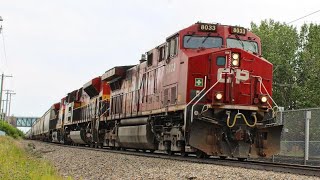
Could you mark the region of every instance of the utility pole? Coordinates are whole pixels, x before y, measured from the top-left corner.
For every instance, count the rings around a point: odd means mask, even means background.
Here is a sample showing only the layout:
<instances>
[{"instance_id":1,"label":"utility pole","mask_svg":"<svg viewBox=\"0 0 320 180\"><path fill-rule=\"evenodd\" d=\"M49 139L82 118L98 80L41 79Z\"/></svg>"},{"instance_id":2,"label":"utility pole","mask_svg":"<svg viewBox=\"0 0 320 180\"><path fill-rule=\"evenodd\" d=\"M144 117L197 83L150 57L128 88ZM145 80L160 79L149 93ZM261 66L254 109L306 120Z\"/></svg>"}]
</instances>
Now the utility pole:
<instances>
[{"instance_id":1,"label":"utility pole","mask_svg":"<svg viewBox=\"0 0 320 180\"><path fill-rule=\"evenodd\" d=\"M3 99L5 100L2 100L2 108L0 114L0 120L3 120L4 122L5 118L5 109L4 108L7 101L8 100Z\"/></svg>"},{"instance_id":2,"label":"utility pole","mask_svg":"<svg viewBox=\"0 0 320 180\"><path fill-rule=\"evenodd\" d=\"M5 104L6 100L2 100L1 105L2 103L2 109L0 109L0 118L1 120L1 116L4 112L4 108L3 108Z\"/></svg>"},{"instance_id":3,"label":"utility pole","mask_svg":"<svg viewBox=\"0 0 320 180\"><path fill-rule=\"evenodd\" d=\"M2 101L2 94L3 86L4 76L3 72L1 78L0 93L0 121L2 119L3 120L2 118L3 114L2 112L4 111L2 111L3 107L1 109ZM0 35L2 31L2 23L0 26ZM0 17L0 22L4 21L3 20L1 16Z\"/></svg>"},{"instance_id":4,"label":"utility pole","mask_svg":"<svg viewBox=\"0 0 320 180\"><path fill-rule=\"evenodd\" d=\"M16 93L9 93L9 103L8 116L10 116L11 105L12 101L11 103L11 97L12 95L16 95Z\"/></svg>"},{"instance_id":5,"label":"utility pole","mask_svg":"<svg viewBox=\"0 0 320 180\"><path fill-rule=\"evenodd\" d=\"M1 78L0 93L0 101L1 103L2 102L3 89L4 83L4 79L7 77L13 77L10 75L4 75L4 73L2 73ZM3 109L5 108L1 106L1 104L0 102L0 111L2 109ZM0 116L1 118L2 113Z\"/></svg>"},{"instance_id":6,"label":"utility pole","mask_svg":"<svg viewBox=\"0 0 320 180\"><path fill-rule=\"evenodd\" d=\"M1 118L6 118L2 116L6 114L2 113L1 112L2 110L1 109L5 109L2 106L2 99L3 91L4 83L4 79L7 77L11 77L13 76L6 75L3 73L2 72L1 77L0 92L0 119L5 120ZM8 93L7 96L6 105L6 109L5 113L7 113L8 103ZM0 34L2 33L2 24L0 24ZM0 23L4 20L2 18L0 15Z\"/></svg>"},{"instance_id":7,"label":"utility pole","mask_svg":"<svg viewBox=\"0 0 320 180\"><path fill-rule=\"evenodd\" d=\"M7 115L8 111L8 107L9 99L9 94L14 91L11 90L2 90L6 92L5 95L6 93L6 101L4 114L5 116L5 120L7 120L8 114Z\"/></svg>"}]
</instances>

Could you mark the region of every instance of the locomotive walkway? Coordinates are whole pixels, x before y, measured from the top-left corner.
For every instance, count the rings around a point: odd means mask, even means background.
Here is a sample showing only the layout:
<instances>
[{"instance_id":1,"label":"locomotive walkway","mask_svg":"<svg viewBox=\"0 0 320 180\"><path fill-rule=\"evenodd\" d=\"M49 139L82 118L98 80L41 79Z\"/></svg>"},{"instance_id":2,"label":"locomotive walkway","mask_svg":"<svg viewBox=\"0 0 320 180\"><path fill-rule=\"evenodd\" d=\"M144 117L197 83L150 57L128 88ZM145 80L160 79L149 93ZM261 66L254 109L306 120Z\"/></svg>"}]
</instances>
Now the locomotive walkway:
<instances>
[{"instance_id":1,"label":"locomotive walkway","mask_svg":"<svg viewBox=\"0 0 320 180\"><path fill-rule=\"evenodd\" d=\"M64 164L70 160L72 164L72 172L76 169L81 168L81 164L86 164L93 160L97 164L113 170L113 172L117 171L119 164L124 163L131 168L125 168L127 172L118 178L125 176L131 177L136 176L145 178L144 173L150 174L150 168L153 169L153 175L149 178L170 179L176 179L185 178L189 179L193 177L203 179L218 178L222 177L227 178L231 178L234 174L236 179L241 178L251 178L268 179L272 178L299 179L306 179L320 177L320 167L306 166L287 164L272 163L268 162L246 161L242 162L237 160L222 160L217 158L201 159L194 157L169 156L162 153L147 153L131 151L119 151L107 149L97 149L86 147L70 146L66 146L58 144L45 143L34 141L26 141L36 144L36 146L46 146L56 150L51 151L50 153L57 151L55 156ZM161 172L168 168L171 173L165 172L166 176L161 176ZM165 167L160 165L162 162L166 162ZM89 157L88 162L83 157ZM182 170L175 166L184 167ZM167 177L172 173L173 173L171 178ZM65 153L69 153L69 155L74 157L70 157ZM75 161L80 158L82 161ZM47 155L49 159L53 157ZM154 171L156 167L159 171ZM93 167L89 164L88 168ZM124 158L126 162L122 162ZM151 162L151 166L147 163ZM55 166L59 167L62 165L57 165ZM124 169L123 165L119 165ZM86 173L85 175L80 177L86 177ZM138 175L135 172L139 171ZM63 157L58 158L59 155ZM66 176L71 174L65 174ZM96 159L97 157L100 161ZM71 168L67 166L66 168Z\"/></svg>"}]
</instances>

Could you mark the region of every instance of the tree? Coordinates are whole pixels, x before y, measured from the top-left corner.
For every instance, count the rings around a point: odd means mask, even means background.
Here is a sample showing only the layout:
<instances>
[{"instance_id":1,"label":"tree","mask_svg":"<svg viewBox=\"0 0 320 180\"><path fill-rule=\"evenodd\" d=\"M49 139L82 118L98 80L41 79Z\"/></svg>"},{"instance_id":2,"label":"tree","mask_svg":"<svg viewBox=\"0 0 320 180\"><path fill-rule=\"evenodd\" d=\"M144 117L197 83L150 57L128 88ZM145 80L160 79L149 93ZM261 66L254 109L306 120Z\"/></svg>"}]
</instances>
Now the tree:
<instances>
[{"instance_id":1,"label":"tree","mask_svg":"<svg viewBox=\"0 0 320 180\"><path fill-rule=\"evenodd\" d=\"M254 23L251 23L251 30L261 38L262 48L262 54L266 59L272 63L274 67L273 74L274 78L273 83L273 97L279 106L283 106L287 109L293 109L297 107L296 100L296 96L299 91L296 83L296 79L297 75L295 70L296 66L297 56L297 50L299 46L299 35L295 27L288 25L284 23L276 22L273 20L264 20L258 25Z\"/></svg>"},{"instance_id":2,"label":"tree","mask_svg":"<svg viewBox=\"0 0 320 180\"><path fill-rule=\"evenodd\" d=\"M259 26L251 22L252 31L258 35L261 39L263 56L268 60L274 64L274 73L273 96L278 105L283 106L287 109L294 109L316 107L320 107L320 25L312 24L304 24L301 28L299 34L295 28L284 23L275 22L272 20L263 20ZM302 128L304 123L304 113L298 112L293 112L287 113L287 120L286 127L291 130L286 135L285 140L296 140L304 138L304 131L300 129ZM315 140L320 136L320 122L318 118L320 113L320 111L315 109L316 110L312 110L312 119L310 125L310 139ZM316 151L320 146L315 144L311 144L311 153L317 154Z\"/></svg>"},{"instance_id":3,"label":"tree","mask_svg":"<svg viewBox=\"0 0 320 180\"><path fill-rule=\"evenodd\" d=\"M299 96L297 96L297 103L299 107L307 108L310 107L319 107L320 103L320 73L319 75L320 67L320 25L312 24L304 24L301 28L299 39L298 59L296 64L297 74L297 84L300 88Z\"/></svg>"}]
</instances>

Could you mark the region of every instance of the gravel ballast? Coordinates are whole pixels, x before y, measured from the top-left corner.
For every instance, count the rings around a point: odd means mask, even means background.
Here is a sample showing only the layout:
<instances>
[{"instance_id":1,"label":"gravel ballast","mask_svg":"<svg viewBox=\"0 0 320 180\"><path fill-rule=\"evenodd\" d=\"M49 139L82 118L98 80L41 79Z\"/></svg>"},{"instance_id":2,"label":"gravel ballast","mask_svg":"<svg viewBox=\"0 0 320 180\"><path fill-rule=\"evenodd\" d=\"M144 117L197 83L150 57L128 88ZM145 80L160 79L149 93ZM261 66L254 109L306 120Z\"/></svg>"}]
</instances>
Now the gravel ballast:
<instances>
[{"instance_id":1,"label":"gravel ballast","mask_svg":"<svg viewBox=\"0 0 320 180\"><path fill-rule=\"evenodd\" d=\"M40 154L45 159L49 160L56 168L61 175L66 177L70 176L76 179L318 179L320 178L284 173L274 172L231 167L206 164L194 163L164 159L120 154L108 152L99 152L92 150L71 148L66 146L58 146L36 141L22 141L23 145L28 148L32 147L34 153Z\"/></svg>"}]
</instances>

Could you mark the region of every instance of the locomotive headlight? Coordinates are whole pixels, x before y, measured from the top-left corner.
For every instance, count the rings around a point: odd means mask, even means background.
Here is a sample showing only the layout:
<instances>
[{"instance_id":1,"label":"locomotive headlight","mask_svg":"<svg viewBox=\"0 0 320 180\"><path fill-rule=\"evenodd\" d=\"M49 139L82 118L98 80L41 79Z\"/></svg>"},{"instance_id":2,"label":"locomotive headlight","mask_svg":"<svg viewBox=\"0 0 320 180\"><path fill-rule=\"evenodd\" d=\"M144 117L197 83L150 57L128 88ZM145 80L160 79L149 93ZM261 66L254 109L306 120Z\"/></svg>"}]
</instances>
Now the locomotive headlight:
<instances>
[{"instance_id":1,"label":"locomotive headlight","mask_svg":"<svg viewBox=\"0 0 320 180\"><path fill-rule=\"evenodd\" d=\"M268 99L267 96L261 96L261 98L260 98L262 103L266 103Z\"/></svg>"},{"instance_id":2,"label":"locomotive headlight","mask_svg":"<svg viewBox=\"0 0 320 180\"><path fill-rule=\"evenodd\" d=\"M239 60L237 59L238 60L234 60L236 59L232 60L232 65L234 66L238 66L239 64Z\"/></svg>"},{"instance_id":3,"label":"locomotive headlight","mask_svg":"<svg viewBox=\"0 0 320 180\"><path fill-rule=\"evenodd\" d=\"M221 100L223 96L222 93L218 92L219 93L216 93L215 97L217 100Z\"/></svg>"},{"instance_id":4,"label":"locomotive headlight","mask_svg":"<svg viewBox=\"0 0 320 180\"><path fill-rule=\"evenodd\" d=\"M235 66L239 66L240 57L239 53L232 53L232 65Z\"/></svg>"},{"instance_id":5,"label":"locomotive headlight","mask_svg":"<svg viewBox=\"0 0 320 180\"><path fill-rule=\"evenodd\" d=\"M237 53L233 53L232 56L233 59L236 60L234 59L239 59L239 54Z\"/></svg>"}]
</instances>

